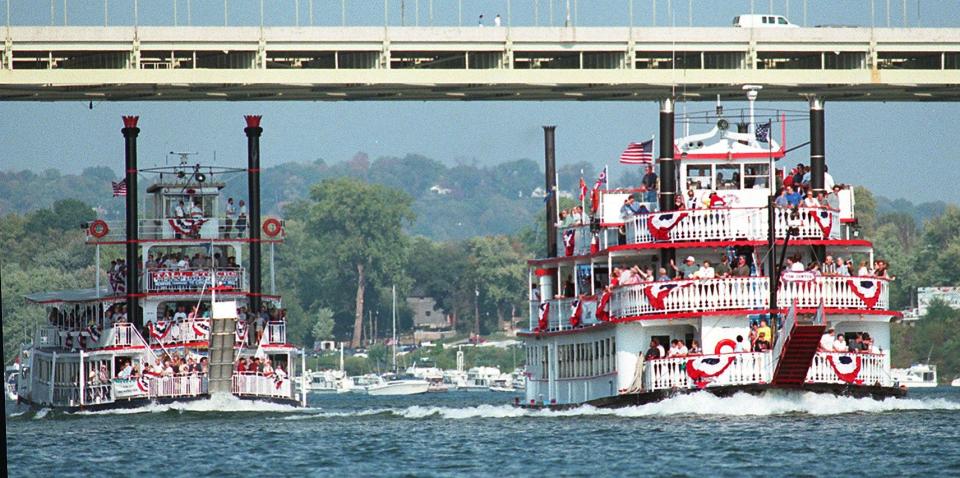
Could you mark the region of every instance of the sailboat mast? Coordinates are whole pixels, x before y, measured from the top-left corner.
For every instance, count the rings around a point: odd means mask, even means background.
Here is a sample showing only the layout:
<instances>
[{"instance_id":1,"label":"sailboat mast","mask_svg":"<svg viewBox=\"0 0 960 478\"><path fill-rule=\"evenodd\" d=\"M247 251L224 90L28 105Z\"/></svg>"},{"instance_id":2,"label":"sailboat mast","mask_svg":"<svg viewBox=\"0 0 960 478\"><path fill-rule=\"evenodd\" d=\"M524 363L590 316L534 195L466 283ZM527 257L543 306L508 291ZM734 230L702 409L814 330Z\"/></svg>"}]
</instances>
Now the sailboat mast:
<instances>
[{"instance_id":1,"label":"sailboat mast","mask_svg":"<svg viewBox=\"0 0 960 478\"><path fill-rule=\"evenodd\" d=\"M396 289L395 284L392 287L392 309L393 349L393 367L395 373L397 370L397 350L396 311Z\"/></svg>"}]
</instances>

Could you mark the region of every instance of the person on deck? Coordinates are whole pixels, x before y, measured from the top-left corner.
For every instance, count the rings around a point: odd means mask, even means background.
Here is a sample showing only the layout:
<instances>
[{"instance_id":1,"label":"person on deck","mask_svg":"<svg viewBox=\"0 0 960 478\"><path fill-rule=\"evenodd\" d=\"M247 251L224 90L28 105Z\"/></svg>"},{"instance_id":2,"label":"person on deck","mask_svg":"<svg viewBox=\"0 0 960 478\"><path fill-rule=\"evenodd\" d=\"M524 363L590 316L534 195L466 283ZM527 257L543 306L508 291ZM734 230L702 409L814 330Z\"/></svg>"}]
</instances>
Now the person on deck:
<instances>
[{"instance_id":1,"label":"person on deck","mask_svg":"<svg viewBox=\"0 0 960 478\"><path fill-rule=\"evenodd\" d=\"M238 235L237 237L243 237L246 228L247 218L247 208L243 199L239 201L237 220L235 224Z\"/></svg>"},{"instance_id":2,"label":"person on deck","mask_svg":"<svg viewBox=\"0 0 960 478\"><path fill-rule=\"evenodd\" d=\"M729 257L724 253L721 258L721 262L714 268L715 270L716 277L720 277L722 278L726 277L730 277L732 270L729 263Z\"/></svg>"},{"instance_id":3,"label":"person on deck","mask_svg":"<svg viewBox=\"0 0 960 478\"><path fill-rule=\"evenodd\" d=\"M750 352L750 348L748 344L744 340L743 335L736 335L736 341L735 352Z\"/></svg>"},{"instance_id":4,"label":"person on deck","mask_svg":"<svg viewBox=\"0 0 960 478\"><path fill-rule=\"evenodd\" d=\"M640 213L639 207L636 203L632 195L629 195L625 200L623 205L620 210L621 216L625 221L630 219L634 216Z\"/></svg>"},{"instance_id":5,"label":"person on deck","mask_svg":"<svg viewBox=\"0 0 960 478\"><path fill-rule=\"evenodd\" d=\"M641 184L646 188L646 192L644 194L643 201L647 203L655 203L657 200L657 176L651 165L647 165L645 169L645 173L642 179Z\"/></svg>"},{"instance_id":6,"label":"person on deck","mask_svg":"<svg viewBox=\"0 0 960 478\"><path fill-rule=\"evenodd\" d=\"M670 264L674 271L678 273L677 279L686 279L693 278L694 275L699 269L693 256L688 256L683 264L677 266L671 258Z\"/></svg>"},{"instance_id":7,"label":"person on deck","mask_svg":"<svg viewBox=\"0 0 960 478\"><path fill-rule=\"evenodd\" d=\"M834 336L836 330L832 327L831 327L822 335L818 345L818 351L823 352L833 352Z\"/></svg>"},{"instance_id":8,"label":"person on deck","mask_svg":"<svg viewBox=\"0 0 960 478\"><path fill-rule=\"evenodd\" d=\"M736 265L731 272L731 275L735 277L750 277L750 268L746 261L746 257L742 255L739 255L737 261Z\"/></svg>"},{"instance_id":9,"label":"person on deck","mask_svg":"<svg viewBox=\"0 0 960 478\"><path fill-rule=\"evenodd\" d=\"M764 342L768 348L772 343L772 335L770 327L767 324L766 320L761 319L760 324L757 330L758 337L757 341L762 347Z\"/></svg>"},{"instance_id":10,"label":"person on deck","mask_svg":"<svg viewBox=\"0 0 960 478\"><path fill-rule=\"evenodd\" d=\"M661 348L657 339L651 339L650 346L645 354L645 360L649 360L661 358L661 354L660 350Z\"/></svg>"}]
</instances>

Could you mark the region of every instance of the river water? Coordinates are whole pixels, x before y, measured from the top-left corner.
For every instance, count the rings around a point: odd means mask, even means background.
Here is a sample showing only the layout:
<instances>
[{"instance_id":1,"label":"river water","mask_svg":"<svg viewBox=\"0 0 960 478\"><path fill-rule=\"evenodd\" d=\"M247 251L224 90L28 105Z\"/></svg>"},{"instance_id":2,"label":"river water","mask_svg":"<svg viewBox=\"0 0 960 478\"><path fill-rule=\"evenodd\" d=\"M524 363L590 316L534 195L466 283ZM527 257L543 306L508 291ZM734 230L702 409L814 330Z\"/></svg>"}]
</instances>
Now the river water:
<instances>
[{"instance_id":1,"label":"river water","mask_svg":"<svg viewBox=\"0 0 960 478\"><path fill-rule=\"evenodd\" d=\"M562 412L528 411L512 408L510 394L457 392L406 397L373 397L353 394L312 396L306 409L242 401L229 398L120 411L71 414L8 408L8 460L10 476L439 476L518 476L558 474L568 476L755 476L764 475L851 476L960 476L960 387L912 391L907 399L878 401L796 393L720 398L698 393L644 406L615 410L584 407Z\"/></svg>"}]
</instances>

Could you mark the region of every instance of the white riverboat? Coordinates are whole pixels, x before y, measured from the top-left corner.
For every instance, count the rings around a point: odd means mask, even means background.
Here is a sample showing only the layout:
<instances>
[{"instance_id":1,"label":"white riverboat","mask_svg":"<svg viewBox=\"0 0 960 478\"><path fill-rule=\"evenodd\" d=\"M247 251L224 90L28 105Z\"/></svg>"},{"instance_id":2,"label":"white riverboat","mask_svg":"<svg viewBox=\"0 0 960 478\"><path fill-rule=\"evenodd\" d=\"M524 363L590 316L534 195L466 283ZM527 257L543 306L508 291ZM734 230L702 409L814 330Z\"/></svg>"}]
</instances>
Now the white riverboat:
<instances>
[{"instance_id":1,"label":"white riverboat","mask_svg":"<svg viewBox=\"0 0 960 478\"><path fill-rule=\"evenodd\" d=\"M17 400L38 406L73 409L101 409L141 405L145 403L196 400L219 394L298 405L306 404L303 352L288 342L280 295L261 291L261 244L268 245L272 261L273 247L283 241L283 224L279 219L259 217L259 117L247 117L249 168L241 169L188 164L188 154L181 155L180 165L138 169L136 155L137 117L123 117L127 173L122 188L126 195L126 221L96 220L87 225L87 243L95 247L98 274L93 288L44 292L27 295L27 300L45 308L44 323L37 328L32 342L21 350ZM240 200L235 204L224 196L225 178L236 177L248 173L250 210ZM101 266L101 252L112 247L126 250L126 261L114 261L109 268ZM147 177L145 210L139 211L137 179Z\"/></svg>"},{"instance_id":2,"label":"white riverboat","mask_svg":"<svg viewBox=\"0 0 960 478\"><path fill-rule=\"evenodd\" d=\"M938 383L936 366L931 364L913 364L910 368L896 369L890 369L891 378L897 383L908 388L930 388L937 387Z\"/></svg>"},{"instance_id":3,"label":"white riverboat","mask_svg":"<svg viewBox=\"0 0 960 478\"><path fill-rule=\"evenodd\" d=\"M526 347L526 395L522 407L561 407L586 403L598 406L628 406L701 390L720 395L788 389L881 398L905 394L890 374L890 322L900 315L889 308L889 279L810 266L840 257L873 263L873 244L858 235L852 186L831 187L832 178L825 172L822 101L811 99L811 151L808 189L832 195L813 202L791 197L787 207L777 207L770 186L793 182L792 166L777 165L785 156L785 119L777 113L758 125L753 109L758 87L746 87L750 112L724 114L723 109L690 116L712 126L708 132L690 134L674 140L673 99L662 101L658 193L641 188L610 189L598 179L589 219L567 225L559 224L555 202L548 203L548 257L529 260L529 327L520 333ZM554 127L545 127L547 191L555 189ZM871 345L837 349L817 346L830 327L840 338ZM643 209L626 201L636 196ZM779 121L780 141L772 137ZM645 152L652 156L652 139Z\"/></svg>"}]
</instances>

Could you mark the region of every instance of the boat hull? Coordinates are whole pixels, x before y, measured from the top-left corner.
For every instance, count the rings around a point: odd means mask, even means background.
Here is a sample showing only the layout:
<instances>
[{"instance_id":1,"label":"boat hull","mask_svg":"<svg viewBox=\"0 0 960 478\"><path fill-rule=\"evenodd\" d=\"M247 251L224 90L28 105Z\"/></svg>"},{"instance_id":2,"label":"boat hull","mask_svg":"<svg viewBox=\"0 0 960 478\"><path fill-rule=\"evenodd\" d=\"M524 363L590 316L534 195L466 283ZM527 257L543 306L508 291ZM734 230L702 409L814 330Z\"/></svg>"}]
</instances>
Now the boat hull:
<instances>
[{"instance_id":1,"label":"boat hull","mask_svg":"<svg viewBox=\"0 0 960 478\"><path fill-rule=\"evenodd\" d=\"M150 405L164 405L178 403L186 403L211 399L209 393L193 396L161 398L140 398L120 399L107 403L96 403L79 406L61 406L35 403L21 396L17 401L34 409L46 409L69 412L90 411L98 411L139 408ZM249 401L257 401L298 407L302 406L300 401L289 398L233 395L239 399Z\"/></svg>"},{"instance_id":2,"label":"boat hull","mask_svg":"<svg viewBox=\"0 0 960 478\"><path fill-rule=\"evenodd\" d=\"M409 395L419 394L428 392L429 387L429 383L425 381L406 381L401 383L391 382L381 386L373 386L367 389L367 394L374 396L386 396Z\"/></svg>"},{"instance_id":3,"label":"boat hull","mask_svg":"<svg viewBox=\"0 0 960 478\"><path fill-rule=\"evenodd\" d=\"M700 392L710 393L719 397L728 397L740 393L745 393L757 395L774 390L808 392L856 398L871 398L877 400L882 400L888 398L903 398L906 394L906 389L897 387L869 386L860 386L840 384L806 384L794 387L775 386L768 384L751 384L745 385L710 387L703 389L666 389L653 391L619 395L591 400L583 403L569 404L516 404L522 408L560 410L574 408L584 405L588 405L599 408L619 408L642 405L661 401L682 395Z\"/></svg>"}]
</instances>

